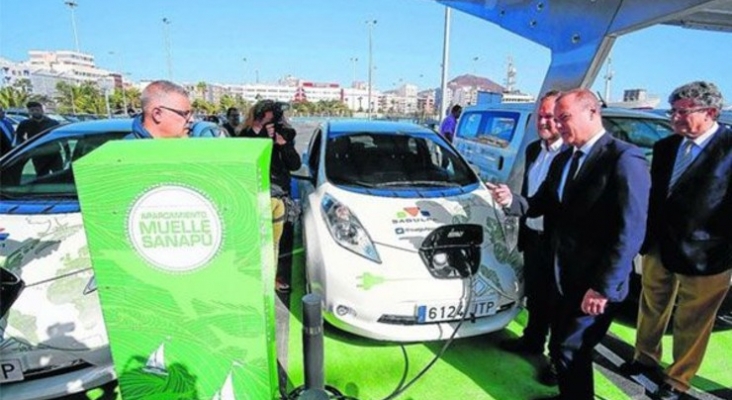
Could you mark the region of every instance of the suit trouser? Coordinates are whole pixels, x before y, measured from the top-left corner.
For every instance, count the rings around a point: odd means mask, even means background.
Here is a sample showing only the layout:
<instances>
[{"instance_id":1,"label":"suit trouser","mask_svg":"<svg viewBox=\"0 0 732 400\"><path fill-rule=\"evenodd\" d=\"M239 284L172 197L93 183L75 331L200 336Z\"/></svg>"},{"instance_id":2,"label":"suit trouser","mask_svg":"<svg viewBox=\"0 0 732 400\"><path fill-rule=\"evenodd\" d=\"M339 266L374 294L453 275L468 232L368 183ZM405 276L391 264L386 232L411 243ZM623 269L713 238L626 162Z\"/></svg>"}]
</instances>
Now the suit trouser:
<instances>
[{"instance_id":1,"label":"suit trouser","mask_svg":"<svg viewBox=\"0 0 732 400\"><path fill-rule=\"evenodd\" d=\"M550 354L556 367L560 394L564 399L579 400L594 400L594 381L592 361L592 356L594 348L605 336L618 309L619 303L607 303L604 314L596 316L586 315L581 309L581 303L585 293L575 293L567 295L559 295L557 314L551 327Z\"/></svg>"},{"instance_id":2,"label":"suit trouser","mask_svg":"<svg viewBox=\"0 0 732 400\"><path fill-rule=\"evenodd\" d=\"M527 301L528 321L523 333L523 338L529 346L543 351L550 326L555 314L557 293L556 291L553 260L550 255L548 239L544 234L534 230L527 229L522 232L522 241L524 264L525 290Z\"/></svg>"},{"instance_id":3,"label":"suit trouser","mask_svg":"<svg viewBox=\"0 0 732 400\"><path fill-rule=\"evenodd\" d=\"M732 269L719 274L707 276L690 276L673 273L664 268L658 252L654 251L643 257L642 292L639 307L636 342L635 359L645 365L659 365L662 355L662 337L668 326L676 301L677 305L673 325L673 363L665 369L666 381L678 390L687 391L690 387L690 382L700 368L712 331L716 314L729 289Z\"/></svg>"}]
</instances>

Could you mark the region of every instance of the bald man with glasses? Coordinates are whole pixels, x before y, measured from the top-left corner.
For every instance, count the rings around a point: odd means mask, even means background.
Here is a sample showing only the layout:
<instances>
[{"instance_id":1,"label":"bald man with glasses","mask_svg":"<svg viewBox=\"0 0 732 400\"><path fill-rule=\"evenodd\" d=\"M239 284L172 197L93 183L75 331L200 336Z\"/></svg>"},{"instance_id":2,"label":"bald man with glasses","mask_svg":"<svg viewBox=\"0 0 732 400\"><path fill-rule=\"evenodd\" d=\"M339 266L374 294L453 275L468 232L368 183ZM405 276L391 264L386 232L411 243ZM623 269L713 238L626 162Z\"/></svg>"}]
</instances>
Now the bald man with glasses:
<instances>
[{"instance_id":1,"label":"bald man with glasses","mask_svg":"<svg viewBox=\"0 0 732 400\"><path fill-rule=\"evenodd\" d=\"M193 112L188 92L181 86L167 80L159 80L151 83L143 90L141 97L142 113L133 119L133 131L125 138L130 139L175 138L188 138Z\"/></svg>"}]
</instances>

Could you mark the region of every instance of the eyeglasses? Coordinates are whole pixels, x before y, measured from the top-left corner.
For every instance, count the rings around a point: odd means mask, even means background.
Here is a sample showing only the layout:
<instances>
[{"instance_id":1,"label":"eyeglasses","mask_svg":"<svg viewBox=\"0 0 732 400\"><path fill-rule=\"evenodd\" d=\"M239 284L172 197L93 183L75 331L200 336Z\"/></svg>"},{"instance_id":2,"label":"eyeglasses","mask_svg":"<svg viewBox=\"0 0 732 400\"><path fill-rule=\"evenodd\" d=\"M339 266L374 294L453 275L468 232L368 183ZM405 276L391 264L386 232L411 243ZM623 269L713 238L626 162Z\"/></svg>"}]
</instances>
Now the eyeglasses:
<instances>
[{"instance_id":1,"label":"eyeglasses","mask_svg":"<svg viewBox=\"0 0 732 400\"><path fill-rule=\"evenodd\" d=\"M158 107L172 112L187 120L192 116L193 110L189 110L185 111L163 106L162 105Z\"/></svg>"},{"instance_id":2,"label":"eyeglasses","mask_svg":"<svg viewBox=\"0 0 732 400\"><path fill-rule=\"evenodd\" d=\"M708 109L710 107L693 107L695 108L677 109L671 109L667 111L666 112L667 116L671 117L675 115L679 117L685 117L689 115L690 114Z\"/></svg>"}]
</instances>

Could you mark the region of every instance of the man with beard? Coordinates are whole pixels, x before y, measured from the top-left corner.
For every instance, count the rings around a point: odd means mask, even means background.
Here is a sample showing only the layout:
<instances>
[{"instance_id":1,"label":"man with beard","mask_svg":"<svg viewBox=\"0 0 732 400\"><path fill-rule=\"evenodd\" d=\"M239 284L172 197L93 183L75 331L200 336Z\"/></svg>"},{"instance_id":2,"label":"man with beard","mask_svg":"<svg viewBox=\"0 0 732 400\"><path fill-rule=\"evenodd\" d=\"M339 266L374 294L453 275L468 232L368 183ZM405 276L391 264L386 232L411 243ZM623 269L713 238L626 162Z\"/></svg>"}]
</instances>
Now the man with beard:
<instances>
[{"instance_id":1,"label":"man with beard","mask_svg":"<svg viewBox=\"0 0 732 400\"><path fill-rule=\"evenodd\" d=\"M59 125L59 122L47 117L44 112L42 104L36 101L29 101L26 105L29 114L29 118L20 122L16 130L16 145L18 145L42 132L49 128Z\"/></svg>"},{"instance_id":2,"label":"man with beard","mask_svg":"<svg viewBox=\"0 0 732 400\"><path fill-rule=\"evenodd\" d=\"M16 146L34 137L40 133L59 124L59 122L47 117L44 113L43 107L41 103L34 101L29 101L26 106L29 114L29 118L20 122L16 131ZM32 157L32 161L38 177L50 174L55 171L59 171L63 169L63 161L57 149L48 149L51 150L45 153L41 151ZM65 151L68 155L68 150Z\"/></svg>"}]
</instances>

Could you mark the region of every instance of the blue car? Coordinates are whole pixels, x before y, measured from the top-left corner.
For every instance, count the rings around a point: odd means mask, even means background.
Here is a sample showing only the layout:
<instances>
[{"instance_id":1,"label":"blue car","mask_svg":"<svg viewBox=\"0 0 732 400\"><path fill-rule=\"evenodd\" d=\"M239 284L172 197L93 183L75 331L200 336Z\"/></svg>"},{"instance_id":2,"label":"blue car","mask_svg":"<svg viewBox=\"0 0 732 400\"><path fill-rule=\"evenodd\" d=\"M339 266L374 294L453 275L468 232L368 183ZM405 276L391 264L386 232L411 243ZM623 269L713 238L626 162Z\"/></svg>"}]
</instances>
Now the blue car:
<instances>
[{"instance_id":1,"label":"blue car","mask_svg":"<svg viewBox=\"0 0 732 400\"><path fill-rule=\"evenodd\" d=\"M101 386L115 379L115 375L84 231L73 173L74 162L110 140L121 139L132 131L132 119L113 119L88 121L57 126L33 138L14 149L0 160L0 266L23 280L25 287L13 305L0 321L0 388L3 398L18 400L55 398ZM221 137L221 129L210 123L199 122L192 125L191 137Z\"/></svg>"}]
</instances>

